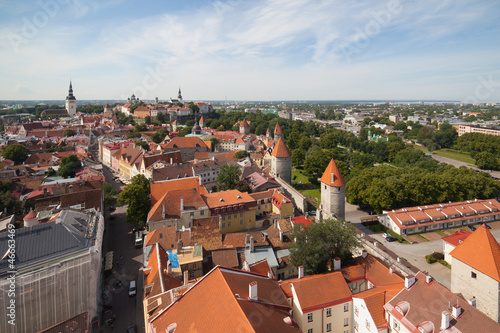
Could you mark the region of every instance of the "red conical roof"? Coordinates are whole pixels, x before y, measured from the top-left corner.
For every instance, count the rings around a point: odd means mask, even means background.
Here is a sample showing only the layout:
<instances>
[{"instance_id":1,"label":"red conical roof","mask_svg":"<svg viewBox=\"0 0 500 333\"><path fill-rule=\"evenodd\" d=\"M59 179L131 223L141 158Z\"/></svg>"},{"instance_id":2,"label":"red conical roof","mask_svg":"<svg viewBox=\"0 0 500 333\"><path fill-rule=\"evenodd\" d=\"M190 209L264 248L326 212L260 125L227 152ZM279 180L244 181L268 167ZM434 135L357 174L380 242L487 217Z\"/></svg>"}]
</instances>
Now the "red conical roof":
<instances>
[{"instance_id":1,"label":"red conical roof","mask_svg":"<svg viewBox=\"0 0 500 333\"><path fill-rule=\"evenodd\" d=\"M291 154L285 143L282 138L279 138L279 139L274 148L271 154L272 156L280 158L286 157L290 157L292 155Z\"/></svg>"},{"instance_id":2,"label":"red conical roof","mask_svg":"<svg viewBox=\"0 0 500 333\"><path fill-rule=\"evenodd\" d=\"M240 127L249 127L249 126L248 122L244 119L240 124Z\"/></svg>"},{"instance_id":3,"label":"red conical roof","mask_svg":"<svg viewBox=\"0 0 500 333\"><path fill-rule=\"evenodd\" d=\"M450 255L475 269L476 269L489 276L497 281L500 281L500 246L494 237L484 224L483 224L452 251Z\"/></svg>"},{"instance_id":4,"label":"red conical roof","mask_svg":"<svg viewBox=\"0 0 500 333\"><path fill-rule=\"evenodd\" d=\"M24 220L28 220L35 219L37 216L37 212L33 210L32 210L22 219Z\"/></svg>"},{"instance_id":5,"label":"red conical roof","mask_svg":"<svg viewBox=\"0 0 500 333\"><path fill-rule=\"evenodd\" d=\"M275 136L276 134L278 135L282 135L283 133L283 132L279 124L279 122L277 122L276 125L274 132Z\"/></svg>"},{"instance_id":6,"label":"red conical roof","mask_svg":"<svg viewBox=\"0 0 500 333\"><path fill-rule=\"evenodd\" d=\"M340 187L345 186L346 183L335 162L332 158L321 178L321 182L326 184L330 186ZM333 175L333 180L332 177L332 173Z\"/></svg>"}]
</instances>

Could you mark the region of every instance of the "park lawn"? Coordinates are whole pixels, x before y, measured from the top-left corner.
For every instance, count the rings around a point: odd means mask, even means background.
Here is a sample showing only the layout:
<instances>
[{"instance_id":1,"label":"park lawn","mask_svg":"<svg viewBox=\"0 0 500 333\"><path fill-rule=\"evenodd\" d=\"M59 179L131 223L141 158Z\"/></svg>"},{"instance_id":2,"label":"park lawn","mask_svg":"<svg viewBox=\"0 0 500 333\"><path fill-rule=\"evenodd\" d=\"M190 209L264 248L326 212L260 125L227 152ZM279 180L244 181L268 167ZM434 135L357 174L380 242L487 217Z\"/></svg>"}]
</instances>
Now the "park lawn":
<instances>
[{"instance_id":1,"label":"park lawn","mask_svg":"<svg viewBox=\"0 0 500 333\"><path fill-rule=\"evenodd\" d=\"M417 145L413 145L414 148L418 150L420 150L426 154L430 154L429 150L426 147Z\"/></svg>"},{"instance_id":2,"label":"park lawn","mask_svg":"<svg viewBox=\"0 0 500 333\"><path fill-rule=\"evenodd\" d=\"M475 166L475 161L469 154L461 153L455 150L449 149L442 149L440 150L434 151L433 154L444 157L471 164Z\"/></svg>"},{"instance_id":3,"label":"park lawn","mask_svg":"<svg viewBox=\"0 0 500 333\"><path fill-rule=\"evenodd\" d=\"M298 183L298 182L302 182L304 184L309 183L308 177L304 175L301 171L301 170L294 169L292 172L292 179L295 177L297 177L293 180Z\"/></svg>"},{"instance_id":4,"label":"park lawn","mask_svg":"<svg viewBox=\"0 0 500 333\"><path fill-rule=\"evenodd\" d=\"M321 197L320 188L315 188L317 189L310 189L302 191L302 194L307 197L308 196L316 197L318 201L318 207L321 201Z\"/></svg>"}]
</instances>

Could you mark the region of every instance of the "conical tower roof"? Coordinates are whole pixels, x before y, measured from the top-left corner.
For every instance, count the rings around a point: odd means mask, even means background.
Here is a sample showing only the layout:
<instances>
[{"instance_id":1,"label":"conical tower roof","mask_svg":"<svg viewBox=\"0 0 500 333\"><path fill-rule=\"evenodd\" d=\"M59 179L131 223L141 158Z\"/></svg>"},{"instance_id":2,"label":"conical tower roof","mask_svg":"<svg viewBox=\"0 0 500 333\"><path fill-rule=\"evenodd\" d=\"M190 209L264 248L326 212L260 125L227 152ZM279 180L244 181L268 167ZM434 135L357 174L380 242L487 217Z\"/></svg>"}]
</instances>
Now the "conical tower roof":
<instances>
[{"instance_id":1,"label":"conical tower roof","mask_svg":"<svg viewBox=\"0 0 500 333\"><path fill-rule=\"evenodd\" d=\"M500 282L500 246L489 230L483 224L452 251L450 255L466 264Z\"/></svg>"},{"instance_id":2,"label":"conical tower roof","mask_svg":"<svg viewBox=\"0 0 500 333\"><path fill-rule=\"evenodd\" d=\"M289 157L292 155L291 154L285 143L282 138L279 138L279 139L274 148L271 154L273 156L279 158Z\"/></svg>"},{"instance_id":3,"label":"conical tower roof","mask_svg":"<svg viewBox=\"0 0 500 333\"><path fill-rule=\"evenodd\" d=\"M346 183L344 179L333 158L332 158L321 178L321 182L326 184L330 186L340 187L345 186Z\"/></svg>"},{"instance_id":4,"label":"conical tower roof","mask_svg":"<svg viewBox=\"0 0 500 333\"><path fill-rule=\"evenodd\" d=\"M249 126L248 122L244 119L240 124L240 127L249 127Z\"/></svg>"},{"instance_id":5,"label":"conical tower roof","mask_svg":"<svg viewBox=\"0 0 500 333\"><path fill-rule=\"evenodd\" d=\"M277 122L276 125L274 132L275 135L283 135L283 132L279 124L279 122Z\"/></svg>"}]
</instances>

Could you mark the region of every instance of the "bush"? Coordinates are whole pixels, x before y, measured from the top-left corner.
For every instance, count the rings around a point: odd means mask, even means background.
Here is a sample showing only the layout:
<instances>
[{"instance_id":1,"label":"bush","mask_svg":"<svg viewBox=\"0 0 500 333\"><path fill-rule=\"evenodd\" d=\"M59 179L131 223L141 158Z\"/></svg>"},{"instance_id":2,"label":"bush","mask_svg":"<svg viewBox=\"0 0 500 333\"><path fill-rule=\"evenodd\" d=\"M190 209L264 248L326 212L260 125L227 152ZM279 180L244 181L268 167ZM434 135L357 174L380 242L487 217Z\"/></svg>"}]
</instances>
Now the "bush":
<instances>
[{"instance_id":1,"label":"bush","mask_svg":"<svg viewBox=\"0 0 500 333\"><path fill-rule=\"evenodd\" d=\"M425 257L428 264L432 264L438 261L437 260L437 259L433 257L433 255L431 254L429 255L428 255Z\"/></svg>"},{"instance_id":2,"label":"bush","mask_svg":"<svg viewBox=\"0 0 500 333\"><path fill-rule=\"evenodd\" d=\"M444 254L436 252L435 251L432 255L434 259L435 258L437 260L443 260L444 258Z\"/></svg>"}]
</instances>

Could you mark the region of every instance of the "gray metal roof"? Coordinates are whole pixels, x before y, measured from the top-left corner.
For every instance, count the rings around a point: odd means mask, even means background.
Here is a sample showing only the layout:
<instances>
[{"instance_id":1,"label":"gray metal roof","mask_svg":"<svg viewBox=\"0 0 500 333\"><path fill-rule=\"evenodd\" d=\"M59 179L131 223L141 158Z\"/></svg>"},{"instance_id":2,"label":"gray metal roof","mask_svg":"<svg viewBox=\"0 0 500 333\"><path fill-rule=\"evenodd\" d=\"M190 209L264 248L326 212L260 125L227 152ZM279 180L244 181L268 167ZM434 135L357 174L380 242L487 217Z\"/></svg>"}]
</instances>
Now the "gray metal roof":
<instances>
[{"instance_id":1,"label":"gray metal roof","mask_svg":"<svg viewBox=\"0 0 500 333\"><path fill-rule=\"evenodd\" d=\"M263 259L267 259L267 261L270 267L277 267L278 263L274 252L272 247L270 246L266 246L264 247L255 247L254 252L250 252L250 249L248 248L245 249L245 260L250 264L251 264Z\"/></svg>"},{"instance_id":2,"label":"gray metal roof","mask_svg":"<svg viewBox=\"0 0 500 333\"><path fill-rule=\"evenodd\" d=\"M16 229L15 236L15 251L16 257L15 266L15 270L23 269L25 267L49 261L53 259L81 251L92 246L95 238L99 219L99 213L89 213L78 211L62 210L56 221L49 222L26 228ZM2 232L0 235L0 252L2 257L7 252L8 248L9 232ZM7 258L0 261L0 276L6 274L9 269Z\"/></svg>"}]
</instances>

